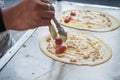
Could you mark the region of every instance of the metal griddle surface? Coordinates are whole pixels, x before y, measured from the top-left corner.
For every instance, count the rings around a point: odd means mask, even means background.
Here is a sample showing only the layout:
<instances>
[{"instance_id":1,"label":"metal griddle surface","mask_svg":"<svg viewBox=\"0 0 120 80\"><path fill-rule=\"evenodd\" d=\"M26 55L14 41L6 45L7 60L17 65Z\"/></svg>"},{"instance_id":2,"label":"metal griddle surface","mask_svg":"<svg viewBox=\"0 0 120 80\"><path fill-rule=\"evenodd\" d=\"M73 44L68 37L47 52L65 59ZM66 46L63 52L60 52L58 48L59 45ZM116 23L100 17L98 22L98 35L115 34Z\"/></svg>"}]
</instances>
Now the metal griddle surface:
<instances>
[{"instance_id":1,"label":"metal griddle surface","mask_svg":"<svg viewBox=\"0 0 120 80\"><path fill-rule=\"evenodd\" d=\"M92 32L80 30L69 28L63 27L67 30L79 32L84 32L88 34L93 35L101 39L106 43L112 48L112 58L108 61L106 63L95 66L78 66L69 64L65 64L54 60L45 55L44 54L40 49L39 46L40 39L47 34L49 34L49 32L48 27L40 27L34 32L24 44L17 52L16 54L9 62L0 73L0 80L120 80L120 38L120 28L117 29L113 31L107 32L97 33L99 32ZM63 2L56 3L56 12L59 12L70 9L81 9L79 8L92 9L102 11L110 14L120 20L120 8L116 7L112 7L95 5L84 4L69 2Z\"/></svg>"}]
</instances>

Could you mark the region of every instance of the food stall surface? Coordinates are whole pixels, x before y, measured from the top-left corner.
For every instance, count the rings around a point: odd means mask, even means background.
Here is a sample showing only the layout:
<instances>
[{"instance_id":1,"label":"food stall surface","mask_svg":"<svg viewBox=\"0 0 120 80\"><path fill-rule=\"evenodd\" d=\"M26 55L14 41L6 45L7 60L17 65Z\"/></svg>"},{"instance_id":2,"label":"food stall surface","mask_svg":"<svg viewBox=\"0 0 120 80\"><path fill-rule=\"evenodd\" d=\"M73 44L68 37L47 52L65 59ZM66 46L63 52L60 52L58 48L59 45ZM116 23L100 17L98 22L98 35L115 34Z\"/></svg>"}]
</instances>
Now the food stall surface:
<instances>
[{"instance_id":1,"label":"food stall surface","mask_svg":"<svg viewBox=\"0 0 120 80\"><path fill-rule=\"evenodd\" d=\"M119 45L120 43L120 38L119 36L120 32L120 28L117 29L113 31L100 33L81 30L71 29L73 28L68 28L64 27L65 29L66 30L80 32L84 32L88 34L93 35L101 39L106 43L109 44L112 49L112 58L107 62L103 64L95 66L79 66L68 64L62 63L54 60L45 55L40 49L39 47L40 39L47 34L49 34L49 30L47 26L45 27L41 27L37 29L29 30L25 33L17 43L5 54L5 59L4 57L1 59L0 68L2 68L0 74L0 80L120 80L120 53L119 55L120 49ZM56 12L60 12L65 10L76 9L91 9L100 11L108 13L120 20L120 8L118 7L103 6L97 5L86 4L70 2L62 1L60 2L56 2L55 5L58 5L54 7L56 7ZM12 57L11 60L8 61L8 59L10 55ZM8 62L7 64L5 63L7 60Z\"/></svg>"}]
</instances>

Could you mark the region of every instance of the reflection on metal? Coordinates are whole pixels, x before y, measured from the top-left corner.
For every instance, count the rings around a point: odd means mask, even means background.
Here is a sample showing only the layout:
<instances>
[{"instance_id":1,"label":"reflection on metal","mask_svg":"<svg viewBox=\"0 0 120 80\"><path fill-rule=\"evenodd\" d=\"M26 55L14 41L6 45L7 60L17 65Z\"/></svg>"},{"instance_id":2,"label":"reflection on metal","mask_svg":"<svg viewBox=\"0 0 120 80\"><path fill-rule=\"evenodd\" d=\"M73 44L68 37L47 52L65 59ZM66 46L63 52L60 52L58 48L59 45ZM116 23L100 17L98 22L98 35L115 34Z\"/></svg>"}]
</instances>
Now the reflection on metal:
<instances>
[{"instance_id":1,"label":"reflection on metal","mask_svg":"<svg viewBox=\"0 0 120 80\"><path fill-rule=\"evenodd\" d=\"M6 63L10 60L21 47L30 36L35 30L35 29L31 30L28 30L23 36L22 38L21 36L21 39L8 51L0 60L0 70L4 67Z\"/></svg>"}]
</instances>

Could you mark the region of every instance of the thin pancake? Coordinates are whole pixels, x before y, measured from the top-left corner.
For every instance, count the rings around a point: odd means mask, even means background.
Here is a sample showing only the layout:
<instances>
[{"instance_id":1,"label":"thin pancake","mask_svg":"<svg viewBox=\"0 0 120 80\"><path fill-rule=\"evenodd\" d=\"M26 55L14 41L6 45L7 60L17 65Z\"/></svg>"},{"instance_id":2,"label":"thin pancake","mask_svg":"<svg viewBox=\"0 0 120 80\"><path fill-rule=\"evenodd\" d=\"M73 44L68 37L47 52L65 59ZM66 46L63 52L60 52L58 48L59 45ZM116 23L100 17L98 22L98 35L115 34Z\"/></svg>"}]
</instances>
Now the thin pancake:
<instances>
[{"instance_id":1,"label":"thin pancake","mask_svg":"<svg viewBox=\"0 0 120 80\"><path fill-rule=\"evenodd\" d=\"M58 16L56 16L56 17L61 24L65 26L74 28L78 29L82 29L91 31L95 31L100 32L109 31L117 29L120 25L120 21L118 20L114 17L113 16L106 13L101 12L92 10L67 10L69 11L65 11L58 14ZM71 18L70 22L64 22L66 16L70 16ZM74 11L76 15L74 16L71 15L71 12Z\"/></svg>"},{"instance_id":2,"label":"thin pancake","mask_svg":"<svg viewBox=\"0 0 120 80\"><path fill-rule=\"evenodd\" d=\"M53 41L50 35L48 35L41 39L40 43L40 47L41 49L44 53L45 54L51 58L58 61L62 62L67 63L78 65L87 65L92 66L96 65L101 64L107 61L111 58L112 54L111 49L109 46L99 39L95 37L85 34L81 33L68 33L68 37L65 43L63 44L66 44L67 48L67 49L64 53L58 54L55 53L55 48L54 39Z\"/></svg>"}]
</instances>

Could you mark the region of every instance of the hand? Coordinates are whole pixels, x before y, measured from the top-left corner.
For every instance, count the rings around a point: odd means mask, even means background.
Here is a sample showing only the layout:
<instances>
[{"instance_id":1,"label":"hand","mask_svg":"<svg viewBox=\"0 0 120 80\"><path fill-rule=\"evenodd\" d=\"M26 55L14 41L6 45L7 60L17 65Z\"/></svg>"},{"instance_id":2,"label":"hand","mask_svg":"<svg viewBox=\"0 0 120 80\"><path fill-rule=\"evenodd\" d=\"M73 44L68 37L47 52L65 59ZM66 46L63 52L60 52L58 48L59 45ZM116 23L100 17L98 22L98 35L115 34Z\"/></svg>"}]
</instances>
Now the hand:
<instances>
[{"instance_id":1,"label":"hand","mask_svg":"<svg viewBox=\"0 0 120 80\"><path fill-rule=\"evenodd\" d=\"M9 7L3 8L2 10L3 18L5 25L6 29L20 30L24 30L33 28L37 27L42 26L50 25L50 21L54 16L54 8L51 3L48 2L47 0L22 0L16 4ZM50 3L50 10L49 8L48 10L49 6L48 3L49 5Z\"/></svg>"}]
</instances>

